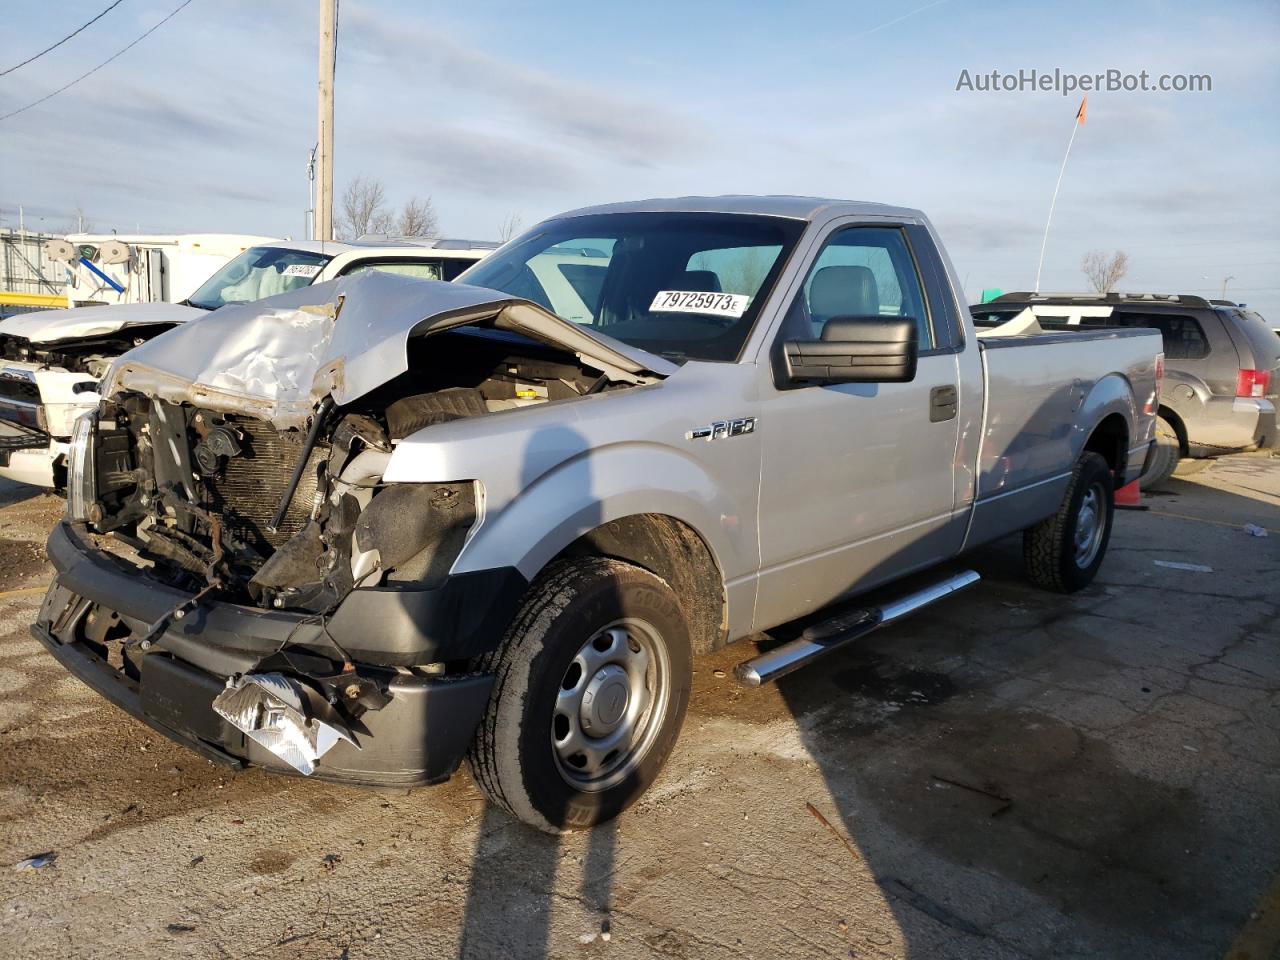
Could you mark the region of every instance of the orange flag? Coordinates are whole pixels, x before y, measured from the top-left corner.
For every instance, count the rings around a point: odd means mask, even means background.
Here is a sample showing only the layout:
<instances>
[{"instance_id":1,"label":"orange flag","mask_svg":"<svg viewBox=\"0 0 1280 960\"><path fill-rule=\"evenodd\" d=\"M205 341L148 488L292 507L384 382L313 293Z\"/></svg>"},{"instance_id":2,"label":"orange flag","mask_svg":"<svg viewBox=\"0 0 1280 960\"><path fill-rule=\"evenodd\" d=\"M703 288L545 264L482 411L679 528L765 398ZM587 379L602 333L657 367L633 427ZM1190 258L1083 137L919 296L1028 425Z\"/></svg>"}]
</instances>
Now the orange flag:
<instances>
[{"instance_id":1,"label":"orange flag","mask_svg":"<svg viewBox=\"0 0 1280 960\"><path fill-rule=\"evenodd\" d=\"M1087 95L1083 98L1077 113L1076 118L1078 124L1082 125L1086 122L1087 102Z\"/></svg>"}]
</instances>

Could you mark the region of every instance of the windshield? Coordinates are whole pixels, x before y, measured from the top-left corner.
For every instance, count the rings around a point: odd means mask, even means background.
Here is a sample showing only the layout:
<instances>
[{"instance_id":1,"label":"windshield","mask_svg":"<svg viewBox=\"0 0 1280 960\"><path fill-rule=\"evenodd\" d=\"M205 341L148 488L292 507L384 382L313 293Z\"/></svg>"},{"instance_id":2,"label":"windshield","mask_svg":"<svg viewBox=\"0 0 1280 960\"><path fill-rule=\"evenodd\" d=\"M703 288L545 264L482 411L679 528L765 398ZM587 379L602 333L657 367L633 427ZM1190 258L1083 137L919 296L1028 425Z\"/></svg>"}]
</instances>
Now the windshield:
<instances>
[{"instance_id":1,"label":"windshield","mask_svg":"<svg viewBox=\"0 0 1280 960\"><path fill-rule=\"evenodd\" d=\"M233 303L249 302L289 291L310 284L332 257L328 255L269 247L252 247L227 263L197 290L187 301L191 306L211 310Z\"/></svg>"},{"instance_id":2,"label":"windshield","mask_svg":"<svg viewBox=\"0 0 1280 960\"><path fill-rule=\"evenodd\" d=\"M705 213L633 213L578 217L547 223L463 274L460 282L491 288L536 302L561 317L678 362L688 359L731 361L737 357L782 266L803 229L805 223L781 218Z\"/></svg>"}]
</instances>

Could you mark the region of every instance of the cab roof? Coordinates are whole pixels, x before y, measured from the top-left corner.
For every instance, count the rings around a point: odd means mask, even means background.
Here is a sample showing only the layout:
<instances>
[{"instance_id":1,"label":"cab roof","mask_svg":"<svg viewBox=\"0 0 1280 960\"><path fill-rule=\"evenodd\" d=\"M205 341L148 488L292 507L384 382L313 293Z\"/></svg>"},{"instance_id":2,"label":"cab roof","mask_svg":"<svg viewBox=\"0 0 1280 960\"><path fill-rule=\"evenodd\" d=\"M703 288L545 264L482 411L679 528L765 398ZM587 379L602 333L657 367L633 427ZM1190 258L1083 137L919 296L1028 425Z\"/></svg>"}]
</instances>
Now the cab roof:
<instances>
[{"instance_id":1,"label":"cab roof","mask_svg":"<svg viewBox=\"0 0 1280 960\"><path fill-rule=\"evenodd\" d=\"M691 212L739 214L783 217L801 220L815 220L821 215L867 215L924 219L919 210L871 202L787 195L756 196L744 195L726 195L712 197L694 196L640 200L584 207L561 214L553 219L602 214L645 212Z\"/></svg>"}]
</instances>

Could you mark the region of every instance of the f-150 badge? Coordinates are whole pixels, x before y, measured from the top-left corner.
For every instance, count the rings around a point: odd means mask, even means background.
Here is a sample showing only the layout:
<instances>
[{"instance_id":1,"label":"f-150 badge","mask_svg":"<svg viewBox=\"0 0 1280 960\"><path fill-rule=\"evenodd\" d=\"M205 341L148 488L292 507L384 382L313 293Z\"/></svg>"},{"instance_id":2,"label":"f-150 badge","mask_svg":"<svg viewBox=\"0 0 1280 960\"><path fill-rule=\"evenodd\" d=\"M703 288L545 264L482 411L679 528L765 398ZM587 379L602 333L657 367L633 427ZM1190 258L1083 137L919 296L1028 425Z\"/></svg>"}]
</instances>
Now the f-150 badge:
<instances>
[{"instance_id":1,"label":"f-150 badge","mask_svg":"<svg viewBox=\"0 0 1280 960\"><path fill-rule=\"evenodd\" d=\"M696 439L714 440L754 433L756 426L756 418L750 417L731 420L715 421L708 425L695 428L686 433L686 438L691 440Z\"/></svg>"}]
</instances>

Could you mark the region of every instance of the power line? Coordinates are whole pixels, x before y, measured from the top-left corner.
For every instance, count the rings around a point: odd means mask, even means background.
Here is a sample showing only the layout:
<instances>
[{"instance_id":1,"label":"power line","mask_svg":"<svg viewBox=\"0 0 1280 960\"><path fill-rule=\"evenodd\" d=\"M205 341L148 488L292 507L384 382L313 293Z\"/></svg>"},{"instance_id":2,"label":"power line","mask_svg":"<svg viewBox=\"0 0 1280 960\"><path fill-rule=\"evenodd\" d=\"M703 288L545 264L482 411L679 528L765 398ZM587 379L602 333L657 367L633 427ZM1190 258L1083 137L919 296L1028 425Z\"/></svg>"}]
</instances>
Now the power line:
<instances>
[{"instance_id":1,"label":"power line","mask_svg":"<svg viewBox=\"0 0 1280 960\"><path fill-rule=\"evenodd\" d=\"M108 7L70 34L35 55L0 73L1 78L32 62L66 42L100 19L121 3L124 0L114 0Z\"/></svg>"},{"instance_id":2,"label":"power line","mask_svg":"<svg viewBox=\"0 0 1280 960\"><path fill-rule=\"evenodd\" d=\"M0 116L0 121L6 120L47 101L77 84L106 66L143 40L193 1L185 0L177 8L137 38L109 58L90 70L49 94L25 106L6 114Z\"/></svg>"}]
</instances>

